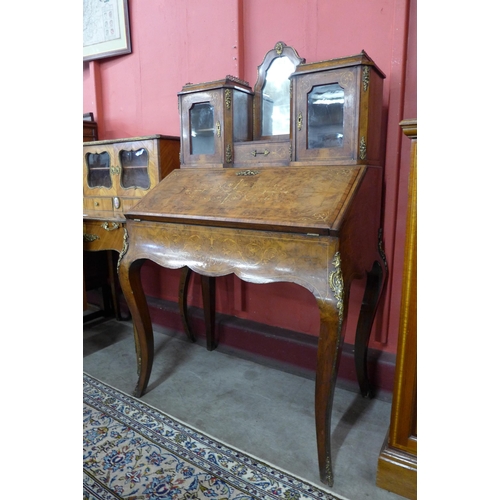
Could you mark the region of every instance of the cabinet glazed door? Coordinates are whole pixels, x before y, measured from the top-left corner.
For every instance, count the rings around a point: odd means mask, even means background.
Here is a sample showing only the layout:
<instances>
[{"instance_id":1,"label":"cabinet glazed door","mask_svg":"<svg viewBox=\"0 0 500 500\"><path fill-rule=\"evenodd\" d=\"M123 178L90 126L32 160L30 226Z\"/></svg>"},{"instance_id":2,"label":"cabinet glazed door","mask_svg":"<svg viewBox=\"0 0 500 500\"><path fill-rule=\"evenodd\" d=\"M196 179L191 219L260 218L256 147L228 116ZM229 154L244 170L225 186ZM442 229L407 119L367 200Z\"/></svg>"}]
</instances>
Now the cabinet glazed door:
<instances>
[{"instance_id":1,"label":"cabinet glazed door","mask_svg":"<svg viewBox=\"0 0 500 500\"><path fill-rule=\"evenodd\" d=\"M195 166L220 165L224 163L224 127L232 124L225 124L222 114L222 95L220 90L214 90L189 94L181 96L181 127L183 136L182 145L182 151L183 163L187 166Z\"/></svg>"},{"instance_id":2,"label":"cabinet glazed door","mask_svg":"<svg viewBox=\"0 0 500 500\"><path fill-rule=\"evenodd\" d=\"M121 196L139 198L143 196L153 187L158 183L158 154L156 141L152 140L145 140L120 143L115 144L115 154L118 160L119 169L114 180L116 187L116 195Z\"/></svg>"},{"instance_id":3,"label":"cabinet glazed door","mask_svg":"<svg viewBox=\"0 0 500 500\"><path fill-rule=\"evenodd\" d=\"M294 95L295 104L294 113L295 161L335 161L347 163L351 163L358 158L358 124L359 106L357 97L358 87L358 68L343 68L333 70L296 76Z\"/></svg>"},{"instance_id":4,"label":"cabinet glazed door","mask_svg":"<svg viewBox=\"0 0 500 500\"><path fill-rule=\"evenodd\" d=\"M83 176L84 196L110 196L114 193L113 186L113 174L117 167L113 149L106 145L101 146L96 146L88 147L84 146L83 151Z\"/></svg>"}]
</instances>

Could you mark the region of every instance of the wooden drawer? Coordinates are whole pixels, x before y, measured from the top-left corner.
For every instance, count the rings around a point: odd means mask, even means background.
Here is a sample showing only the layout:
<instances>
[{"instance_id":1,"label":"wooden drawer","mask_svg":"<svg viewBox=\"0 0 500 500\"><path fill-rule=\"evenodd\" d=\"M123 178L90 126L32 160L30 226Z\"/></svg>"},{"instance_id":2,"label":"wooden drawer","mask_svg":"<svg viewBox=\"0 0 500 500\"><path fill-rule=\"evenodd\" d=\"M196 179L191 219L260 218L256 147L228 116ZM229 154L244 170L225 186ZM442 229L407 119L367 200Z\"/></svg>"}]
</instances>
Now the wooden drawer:
<instances>
[{"instance_id":1,"label":"wooden drawer","mask_svg":"<svg viewBox=\"0 0 500 500\"><path fill-rule=\"evenodd\" d=\"M262 141L242 142L234 144L234 166L236 167L274 165L272 166L284 166L289 165L291 158L291 142L288 140L284 141Z\"/></svg>"},{"instance_id":2,"label":"wooden drawer","mask_svg":"<svg viewBox=\"0 0 500 500\"><path fill-rule=\"evenodd\" d=\"M83 207L84 211L86 210L113 211L113 202L111 197L83 197Z\"/></svg>"},{"instance_id":3,"label":"wooden drawer","mask_svg":"<svg viewBox=\"0 0 500 500\"><path fill-rule=\"evenodd\" d=\"M112 250L119 252L123 250L125 232L124 230L125 224L122 222L110 220L83 220L83 249L89 251Z\"/></svg>"},{"instance_id":4,"label":"wooden drawer","mask_svg":"<svg viewBox=\"0 0 500 500\"><path fill-rule=\"evenodd\" d=\"M120 207L119 211L123 213L127 212L128 210L132 208L139 202L141 198L120 198Z\"/></svg>"}]
</instances>

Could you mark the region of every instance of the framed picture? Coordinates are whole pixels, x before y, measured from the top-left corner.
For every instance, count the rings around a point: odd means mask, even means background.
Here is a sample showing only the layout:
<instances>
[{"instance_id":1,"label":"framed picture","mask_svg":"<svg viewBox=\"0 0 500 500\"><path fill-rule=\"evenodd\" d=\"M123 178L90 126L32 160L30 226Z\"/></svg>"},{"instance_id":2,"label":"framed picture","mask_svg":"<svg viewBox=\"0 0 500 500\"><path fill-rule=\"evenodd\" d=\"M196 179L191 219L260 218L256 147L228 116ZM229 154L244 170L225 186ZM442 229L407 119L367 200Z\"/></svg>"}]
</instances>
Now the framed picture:
<instances>
[{"instance_id":1,"label":"framed picture","mask_svg":"<svg viewBox=\"0 0 500 500\"><path fill-rule=\"evenodd\" d=\"M128 0L83 0L83 61L87 61L131 53L130 35L128 9Z\"/></svg>"}]
</instances>

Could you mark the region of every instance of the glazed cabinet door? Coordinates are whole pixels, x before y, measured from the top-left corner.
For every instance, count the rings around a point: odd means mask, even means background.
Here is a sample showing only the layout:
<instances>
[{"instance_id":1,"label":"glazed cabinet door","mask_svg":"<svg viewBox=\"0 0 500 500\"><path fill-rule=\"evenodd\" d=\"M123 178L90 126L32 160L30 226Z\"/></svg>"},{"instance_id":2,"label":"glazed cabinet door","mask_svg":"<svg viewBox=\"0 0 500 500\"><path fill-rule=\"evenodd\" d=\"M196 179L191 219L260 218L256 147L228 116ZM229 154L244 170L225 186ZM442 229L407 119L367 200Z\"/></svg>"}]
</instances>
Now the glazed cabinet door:
<instances>
[{"instance_id":1,"label":"glazed cabinet door","mask_svg":"<svg viewBox=\"0 0 500 500\"><path fill-rule=\"evenodd\" d=\"M294 113L295 161L318 162L336 160L346 164L355 162L360 155L359 150L360 146L357 131L359 124L359 103L357 97L359 82L359 73L358 68L343 68L334 70L301 75L296 77L294 88Z\"/></svg>"},{"instance_id":2,"label":"glazed cabinet door","mask_svg":"<svg viewBox=\"0 0 500 500\"><path fill-rule=\"evenodd\" d=\"M222 96L220 90L213 90L184 95L180 97L181 117L182 143L181 147L182 163L188 166L202 165L200 166L219 165L224 163L224 147L225 131L229 124L225 123L222 108Z\"/></svg>"},{"instance_id":3,"label":"glazed cabinet door","mask_svg":"<svg viewBox=\"0 0 500 500\"><path fill-rule=\"evenodd\" d=\"M83 145L83 180L84 196L111 196L115 193L113 180L118 168L118 163L115 155L114 148L107 145Z\"/></svg>"},{"instance_id":4,"label":"glazed cabinet door","mask_svg":"<svg viewBox=\"0 0 500 500\"><path fill-rule=\"evenodd\" d=\"M117 160L118 169L115 172L114 180L116 196L125 200L142 198L150 189L158 184L159 180L159 162L157 141L151 140L135 140L130 142L118 143L114 146L114 153Z\"/></svg>"}]
</instances>

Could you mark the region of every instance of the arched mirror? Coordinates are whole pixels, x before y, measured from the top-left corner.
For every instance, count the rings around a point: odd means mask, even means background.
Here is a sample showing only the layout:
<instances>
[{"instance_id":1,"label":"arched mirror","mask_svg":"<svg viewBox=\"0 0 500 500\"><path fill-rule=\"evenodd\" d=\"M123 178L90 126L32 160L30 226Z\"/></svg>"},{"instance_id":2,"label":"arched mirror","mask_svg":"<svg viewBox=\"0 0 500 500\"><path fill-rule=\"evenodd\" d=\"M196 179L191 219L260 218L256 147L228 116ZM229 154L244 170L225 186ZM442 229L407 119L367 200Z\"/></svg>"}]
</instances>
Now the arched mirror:
<instances>
[{"instance_id":1,"label":"arched mirror","mask_svg":"<svg viewBox=\"0 0 500 500\"><path fill-rule=\"evenodd\" d=\"M272 50L268 52L258 70L258 78L254 88L254 140L278 140L290 137L290 108L291 98L289 77L295 70L298 65L304 63L305 59L299 57L296 50L279 41Z\"/></svg>"}]
</instances>

